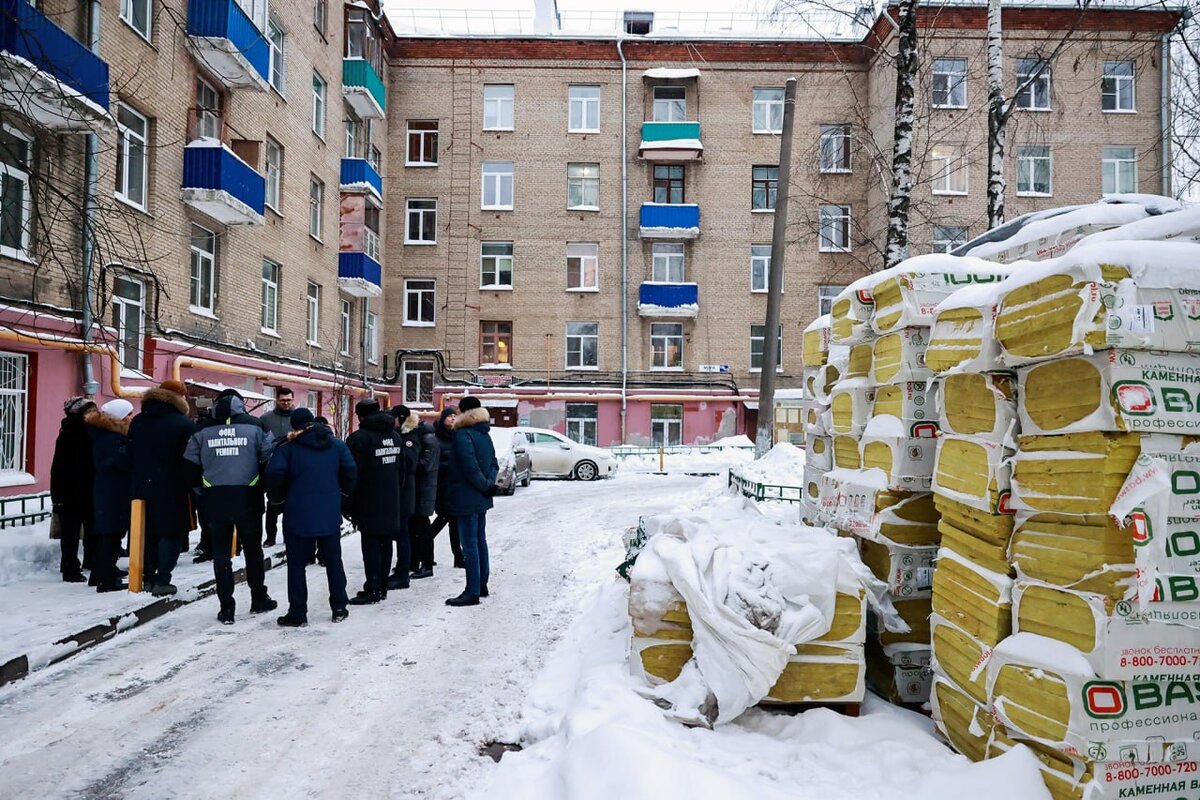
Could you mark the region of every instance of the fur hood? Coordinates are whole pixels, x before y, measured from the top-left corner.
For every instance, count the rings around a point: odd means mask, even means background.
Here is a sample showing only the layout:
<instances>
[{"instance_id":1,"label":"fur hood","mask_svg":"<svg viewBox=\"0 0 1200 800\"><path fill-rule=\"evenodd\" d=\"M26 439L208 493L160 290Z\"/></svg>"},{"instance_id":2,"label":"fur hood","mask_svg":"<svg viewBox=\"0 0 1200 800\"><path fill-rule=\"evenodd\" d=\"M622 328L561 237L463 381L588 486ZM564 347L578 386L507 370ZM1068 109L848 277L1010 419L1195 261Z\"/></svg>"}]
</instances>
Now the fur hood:
<instances>
[{"instance_id":1,"label":"fur hood","mask_svg":"<svg viewBox=\"0 0 1200 800\"><path fill-rule=\"evenodd\" d=\"M143 411L146 402L151 401L158 401L174 408L186 416L189 411L189 407L186 398L171 391L158 387L154 387L147 390L142 397Z\"/></svg>"},{"instance_id":2,"label":"fur hood","mask_svg":"<svg viewBox=\"0 0 1200 800\"><path fill-rule=\"evenodd\" d=\"M420 420L419 415L415 412L411 412L409 416L405 419L401 425L400 430L401 434L406 434L416 429L420 424Z\"/></svg>"},{"instance_id":3,"label":"fur hood","mask_svg":"<svg viewBox=\"0 0 1200 800\"><path fill-rule=\"evenodd\" d=\"M457 430L473 426L477 424L490 421L490 413L484 408L477 408L459 414L456 419L454 427Z\"/></svg>"},{"instance_id":4,"label":"fur hood","mask_svg":"<svg viewBox=\"0 0 1200 800\"><path fill-rule=\"evenodd\" d=\"M120 420L113 416L94 409L92 409L85 413L84 418L85 423L89 426L121 434L122 435L127 435L129 426L132 416Z\"/></svg>"}]
</instances>

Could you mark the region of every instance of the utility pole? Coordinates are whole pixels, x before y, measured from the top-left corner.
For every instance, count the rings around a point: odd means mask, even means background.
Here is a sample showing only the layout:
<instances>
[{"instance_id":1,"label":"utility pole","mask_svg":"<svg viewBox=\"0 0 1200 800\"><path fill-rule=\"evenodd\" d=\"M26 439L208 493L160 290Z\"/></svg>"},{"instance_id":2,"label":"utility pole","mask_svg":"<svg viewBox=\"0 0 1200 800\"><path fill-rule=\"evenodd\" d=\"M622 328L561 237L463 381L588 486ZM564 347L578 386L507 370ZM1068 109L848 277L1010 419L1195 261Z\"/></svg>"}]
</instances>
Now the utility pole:
<instances>
[{"instance_id":1,"label":"utility pole","mask_svg":"<svg viewBox=\"0 0 1200 800\"><path fill-rule=\"evenodd\" d=\"M771 256L768 280L768 302L764 333L762 367L760 379L758 419L756 442L756 455L761 457L773 447L774 398L776 374L778 362L779 335L786 242L791 159L797 80L793 77L787 79L784 98L783 127L781 139Z\"/></svg>"}]
</instances>

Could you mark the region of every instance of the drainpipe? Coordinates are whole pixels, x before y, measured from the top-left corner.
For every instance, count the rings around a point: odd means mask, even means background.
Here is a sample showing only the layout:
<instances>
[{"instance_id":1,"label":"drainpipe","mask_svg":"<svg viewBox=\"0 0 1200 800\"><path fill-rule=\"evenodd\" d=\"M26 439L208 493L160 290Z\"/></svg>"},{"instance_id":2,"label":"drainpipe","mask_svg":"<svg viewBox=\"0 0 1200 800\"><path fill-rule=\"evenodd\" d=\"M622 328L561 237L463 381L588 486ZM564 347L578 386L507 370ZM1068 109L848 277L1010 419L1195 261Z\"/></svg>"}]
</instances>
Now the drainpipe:
<instances>
[{"instance_id":1,"label":"drainpipe","mask_svg":"<svg viewBox=\"0 0 1200 800\"><path fill-rule=\"evenodd\" d=\"M628 295L629 287L628 264L628 193L627 140L627 61L623 51L623 37L618 37L616 44L617 51L621 61L621 257L621 345L622 349L621 362L621 444L627 443L627 424L629 353L629 307Z\"/></svg>"},{"instance_id":2,"label":"drainpipe","mask_svg":"<svg viewBox=\"0 0 1200 800\"><path fill-rule=\"evenodd\" d=\"M1162 167L1161 172L1161 194L1168 197L1172 196L1172 182L1171 143L1170 137L1171 131L1170 112L1169 108L1171 100L1170 84L1171 76L1169 61L1171 56L1170 45L1170 32L1163 34L1162 39L1160 61L1160 123Z\"/></svg>"},{"instance_id":3,"label":"drainpipe","mask_svg":"<svg viewBox=\"0 0 1200 800\"><path fill-rule=\"evenodd\" d=\"M97 135L92 131L86 136L84 161L84 207L82 233L81 340L86 344L91 342L93 337L93 314L92 303L93 265L95 250L95 237L94 228L97 210L98 157L99 144ZM101 5L100 0L88 0L88 45L92 53L100 55L100 21ZM81 355L82 361L83 393L90 397L98 393L100 386L94 375L90 351L84 350Z\"/></svg>"}]
</instances>

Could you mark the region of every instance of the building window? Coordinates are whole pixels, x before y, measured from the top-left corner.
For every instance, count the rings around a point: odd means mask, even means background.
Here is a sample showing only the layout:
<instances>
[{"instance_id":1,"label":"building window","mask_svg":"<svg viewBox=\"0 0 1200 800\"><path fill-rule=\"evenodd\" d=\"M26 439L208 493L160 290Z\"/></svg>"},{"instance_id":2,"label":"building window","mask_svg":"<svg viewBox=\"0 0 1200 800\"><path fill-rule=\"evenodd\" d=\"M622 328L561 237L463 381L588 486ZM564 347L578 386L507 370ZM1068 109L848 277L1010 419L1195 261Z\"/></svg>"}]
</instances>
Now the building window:
<instances>
[{"instance_id":1,"label":"building window","mask_svg":"<svg viewBox=\"0 0 1200 800\"><path fill-rule=\"evenodd\" d=\"M825 173L847 173L851 171L851 127L847 124L825 124L820 126L820 172Z\"/></svg>"},{"instance_id":2,"label":"building window","mask_svg":"<svg viewBox=\"0 0 1200 800\"><path fill-rule=\"evenodd\" d=\"M753 166L752 171L752 210L771 211L775 209L779 168L772 166Z\"/></svg>"},{"instance_id":3,"label":"building window","mask_svg":"<svg viewBox=\"0 0 1200 800\"><path fill-rule=\"evenodd\" d=\"M850 228L851 224L851 206L835 205L821 205L820 210L820 222L819 251L824 252L849 252L851 248Z\"/></svg>"},{"instance_id":4,"label":"building window","mask_svg":"<svg viewBox=\"0 0 1200 800\"><path fill-rule=\"evenodd\" d=\"M378 362L378 318L376 313L369 310L365 312L364 327L364 344L365 356L368 363L375 364Z\"/></svg>"},{"instance_id":5,"label":"building window","mask_svg":"<svg viewBox=\"0 0 1200 800\"><path fill-rule=\"evenodd\" d=\"M1049 145L1019 145L1017 149L1017 195L1040 196L1050 196L1052 192L1051 183L1051 157Z\"/></svg>"},{"instance_id":6,"label":"building window","mask_svg":"<svg viewBox=\"0 0 1200 800\"><path fill-rule=\"evenodd\" d=\"M599 131L600 98L600 86L569 86L569 109L568 132L587 133Z\"/></svg>"},{"instance_id":7,"label":"building window","mask_svg":"<svg viewBox=\"0 0 1200 800\"><path fill-rule=\"evenodd\" d=\"M30 172L32 143L7 125L0 129L0 254L18 258L28 258L32 213L32 195L29 176Z\"/></svg>"},{"instance_id":8,"label":"building window","mask_svg":"<svg viewBox=\"0 0 1200 800\"><path fill-rule=\"evenodd\" d=\"M326 132L326 104L327 82L315 69L312 78L312 131L323 140Z\"/></svg>"},{"instance_id":9,"label":"building window","mask_svg":"<svg viewBox=\"0 0 1200 800\"><path fill-rule=\"evenodd\" d=\"M28 397L28 357L24 354L0 352L0 474L25 472L25 437L27 429Z\"/></svg>"},{"instance_id":10,"label":"building window","mask_svg":"<svg viewBox=\"0 0 1200 800\"><path fill-rule=\"evenodd\" d=\"M566 369L594 369L598 367L598 322L568 322L566 326Z\"/></svg>"},{"instance_id":11,"label":"building window","mask_svg":"<svg viewBox=\"0 0 1200 800\"><path fill-rule=\"evenodd\" d=\"M140 371L142 367L142 343L144 332L145 307L144 286L142 280L122 275L115 277L112 301L112 324L116 331L118 357L123 368L127 370Z\"/></svg>"},{"instance_id":12,"label":"building window","mask_svg":"<svg viewBox=\"0 0 1200 800\"><path fill-rule=\"evenodd\" d=\"M482 242L481 249L480 288L489 290L512 289L513 283L513 254L514 250L512 242Z\"/></svg>"},{"instance_id":13,"label":"building window","mask_svg":"<svg viewBox=\"0 0 1200 800\"><path fill-rule=\"evenodd\" d=\"M352 331L352 302L347 299L341 299L340 306L339 354L349 356L351 351Z\"/></svg>"},{"instance_id":14,"label":"building window","mask_svg":"<svg viewBox=\"0 0 1200 800\"><path fill-rule=\"evenodd\" d=\"M311 237L319 241L322 240L323 217L324 183L314 176L310 176L310 227L309 232Z\"/></svg>"},{"instance_id":15,"label":"building window","mask_svg":"<svg viewBox=\"0 0 1200 800\"><path fill-rule=\"evenodd\" d=\"M600 165L596 164L573 163L568 165L568 208L578 210L599 210Z\"/></svg>"},{"instance_id":16,"label":"building window","mask_svg":"<svg viewBox=\"0 0 1200 800\"><path fill-rule=\"evenodd\" d=\"M307 304L306 319L306 341L311 346L318 346L320 302L321 286L311 281L307 285L307 291L306 300Z\"/></svg>"},{"instance_id":17,"label":"building window","mask_svg":"<svg viewBox=\"0 0 1200 800\"><path fill-rule=\"evenodd\" d=\"M1102 174L1102 194L1132 193L1137 192L1138 181L1137 176L1137 162L1136 151L1134 147L1119 146L1103 147Z\"/></svg>"},{"instance_id":18,"label":"building window","mask_svg":"<svg viewBox=\"0 0 1200 800\"><path fill-rule=\"evenodd\" d=\"M274 334L278 332L278 306L280 271L280 265L268 260L264 260L262 266L261 289L261 314L260 325L262 332Z\"/></svg>"},{"instance_id":19,"label":"building window","mask_svg":"<svg viewBox=\"0 0 1200 800\"><path fill-rule=\"evenodd\" d=\"M652 282L673 283L683 283L685 274L685 245L681 243L654 243L652 247L652 267L651 278Z\"/></svg>"},{"instance_id":20,"label":"building window","mask_svg":"<svg viewBox=\"0 0 1200 800\"><path fill-rule=\"evenodd\" d=\"M837 297L846 287L843 285L818 285L818 316L822 316L831 313L834 301Z\"/></svg>"},{"instance_id":21,"label":"building window","mask_svg":"<svg viewBox=\"0 0 1200 800\"><path fill-rule=\"evenodd\" d=\"M368 118L365 122L366 144L366 151L365 156L369 163L379 172L383 172L382 161L382 153L375 143L375 121Z\"/></svg>"},{"instance_id":22,"label":"building window","mask_svg":"<svg viewBox=\"0 0 1200 800\"><path fill-rule=\"evenodd\" d=\"M967 60L963 58L935 58L933 62L932 106L942 108L965 108L967 104Z\"/></svg>"},{"instance_id":23,"label":"building window","mask_svg":"<svg viewBox=\"0 0 1200 800\"><path fill-rule=\"evenodd\" d=\"M436 199L415 199L409 198L406 204L406 221L405 244L436 244L436 225L437 203Z\"/></svg>"},{"instance_id":24,"label":"building window","mask_svg":"<svg viewBox=\"0 0 1200 800\"><path fill-rule=\"evenodd\" d=\"M381 251L380 220L381 209L374 201L368 198L364 210L364 251L366 255L378 262L382 262Z\"/></svg>"},{"instance_id":25,"label":"building window","mask_svg":"<svg viewBox=\"0 0 1200 800\"><path fill-rule=\"evenodd\" d=\"M567 291L598 291L598 243L568 243L566 255L567 281Z\"/></svg>"},{"instance_id":26,"label":"building window","mask_svg":"<svg viewBox=\"0 0 1200 800\"><path fill-rule=\"evenodd\" d=\"M651 444L657 447L678 446L682 445L683 405L651 404Z\"/></svg>"},{"instance_id":27,"label":"building window","mask_svg":"<svg viewBox=\"0 0 1200 800\"><path fill-rule=\"evenodd\" d=\"M1018 59L1016 64L1017 86L1016 105L1019 110L1048 111L1051 107L1051 71L1049 65L1042 59L1034 57Z\"/></svg>"},{"instance_id":28,"label":"building window","mask_svg":"<svg viewBox=\"0 0 1200 800\"><path fill-rule=\"evenodd\" d=\"M772 250L772 245L751 245L751 292L767 292L769 287L769 273Z\"/></svg>"},{"instance_id":29,"label":"building window","mask_svg":"<svg viewBox=\"0 0 1200 800\"><path fill-rule=\"evenodd\" d=\"M271 86L281 97L285 91L285 49L286 37L282 27L273 20L269 20L267 28L267 36L270 47L269 64L269 75L268 79Z\"/></svg>"},{"instance_id":30,"label":"building window","mask_svg":"<svg viewBox=\"0 0 1200 800\"><path fill-rule=\"evenodd\" d=\"M653 120L659 122L681 122L687 120L686 92L684 87L676 86L658 86L653 88Z\"/></svg>"},{"instance_id":31,"label":"building window","mask_svg":"<svg viewBox=\"0 0 1200 800\"><path fill-rule=\"evenodd\" d=\"M752 133L781 134L783 127L784 99L784 90L776 88L757 88L752 90Z\"/></svg>"},{"instance_id":32,"label":"building window","mask_svg":"<svg viewBox=\"0 0 1200 800\"><path fill-rule=\"evenodd\" d=\"M216 278L216 236L214 232L194 224L191 227L190 264L190 289L189 302L190 310L211 316L215 310Z\"/></svg>"},{"instance_id":33,"label":"building window","mask_svg":"<svg viewBox=\"0 0 1200 800\"><path fill-rule=\"evenodd\" d=\"M408 405L431 405L433 400L434 361L405 361L403 365L403 373L402 382L404 394L404 402Z\"/></svg>"},{"instance_id":34,"label":"building window","mask_svg":"<svg viewBox=\"0 0 1200 800\"><path fill-rule=\"evenodd\" d=\"M948 253L967 242L968 230L967 226L955 226L933 225L932 247L933 253Z\"/></svg>"},{"instance_id":35,"label":"building window","mask_svg":"<svg viewBox=\"0 0 1200 800\"><path fill-rule=\"evenodd\" d=\"M417 326L431 326L435 324L436 302L436 282L431 279L405 279L404 285L405 307L404 325Z\"/></svg>"},{"instance_id":36,"label":"building window","mask_svg":"<svg viewBox=\"0 0 1200 800\"><path fill-rule=\"evenodd\" d=\"M511 365L512 361L513 330L512 321L482 321L480 325L480 365Z\"/></svg>"},{"instance_id":37,"label":"building window","mask_svg":"<svg viewBox=\"0 0 1200 800\"><path fill-rule=\"evenodd\" d=\"M683 363L683 325L679 323L651 323L651 343L652 351L651 368L656 369L682 369Z\"/></svg>"},{"instance_id":38,"label":"building window","mask_svg":"<svg viewBox=\"0 0 1200 800\"><path fill-rule=\"evenodd\" d=\"M1131 112L1135 110L1134 62L1130 61L1105 61L1102 79L1102 111Z\"/></svg>"},{"instance_id":39,"label":"building window","mask_svg":"<svg viewBox=\"0 0 1200 800\"><path fill-rule=\"evenodd\" d=\"M324 37L326 33L327 21L328 17L327 0L314 0L313 24L317 31Z\"/></svg>"},{"instance_id":40,"label":"building window","mask_svg":"<svg viewBox=\"0 0 1200 800\"><path fill-rule=\"evenodd\" d=\"M149 127L149 119L126 105L118 104L117 112L118 134L118 145L116 179L116 193L119 198L139 208L145 208L147 196L148 156L147 148Z\"/></svg>"},{"instance_id":41,"label":"building window","mask_svg":"<svg viewBox=\"0 0 1200 800\"><path fill-rule=\"evenodd\" d=\"M514 162L484 162L482 168L482 191L481 208L485 210L513 210Z\"/></svg>"},{"instance_id":42,"label":"building window","mask_svg":"<svg viewBox=\"0 0 1200 800\"><path fill-rule=\"evenodd\" d=\"M149 41L151 37L151 27L152 5L151 0L120 0L119 17L142 37Z\"/></svg>"},{"instance_id":43,"label":"building window","mask_svg":"<svg viewBox=\"0 0 1200 800\"><path fill-rule=\"evenodd\" d=\"M221 95L210 83L202 78L197 77L195 84L195 116L194 137L215 140L221 140Z\"/></svg>"},{"instance_id":44,"label":"building window","mask_svg":"<svg viewBox=\"0 0 1200 800\"><path fill-rule=\"evenodd\" d=\"M968 190L968 168L963 146L938 145L933 147L931 152L932 166L932 194L966 195Z\"/></svg>"},{"instance_id":45,"label":"building window","mask_svg":"<svg viewBox=\"0 0 1200 800\"><path fill-rule=\"evenodd\" d=\"M345 158L357 158L359 150L358 145L362 126L362 122L347 108L347 115L345 121Z\"/></svg>"},{"instance_id":46,"label":"building window","mask_svg":"<svg viewBox=\"0 0 1200 800\"><path fill-rule=\"evenodd\" d=\"M514 86L510 84L493 84L484 86L484 130L514 130Z\"/></svg>"},{"instance_id":47,"label":"building window","mask_svg":"<svg viewBox=\"0 0 1200 800\"><path fill-rule=\"evenodd\" d=\"M762 372L765 349L765 325L750 325L750 371ZM783 372L783 326L779 325L776 353L776 372Z\"/></svg>"},{"instance_id":48,"label":"building window","mask_svg":"<svg viewBox=\"0 0 1200 800\"><path fill-rule=\"evenodd\" d=\"M685 202L685 167L681 165L654 165L653 170L653 197L655 203L672 204L681 204Z\"/></svg>"},{"instance_id":49,"label":"building window","mask_svg":"<svg viewBox=\"0 0 1200 800\"><path fill-rule=\"evenodd\" d=\"M281 212L284 148L276 141L267 135L265 142L265 160L266 164L265 177L265 201L267 205L277 212Z\"/></svg>"},{"instance_id":50,"label":"building window","mask_svg":"<svg viewBox=\"0 0 1200 800\"><path fill-rule=\"evenodd\" d=\"M576 442L590 446L597 446L598 404L594 403L566 403L566 436Z\"/></svg>"},{"instance_id":51,"label":"building window","mask_svg":"<svg viewBox=\"0 0 1200 800\"><path fill-rule=\"evenodd\" d=\"M407 128L407 143L406 166L436 166L438 162L438 130L439 124L437 120L409 120Z\"/></svg>"}]
</instances>

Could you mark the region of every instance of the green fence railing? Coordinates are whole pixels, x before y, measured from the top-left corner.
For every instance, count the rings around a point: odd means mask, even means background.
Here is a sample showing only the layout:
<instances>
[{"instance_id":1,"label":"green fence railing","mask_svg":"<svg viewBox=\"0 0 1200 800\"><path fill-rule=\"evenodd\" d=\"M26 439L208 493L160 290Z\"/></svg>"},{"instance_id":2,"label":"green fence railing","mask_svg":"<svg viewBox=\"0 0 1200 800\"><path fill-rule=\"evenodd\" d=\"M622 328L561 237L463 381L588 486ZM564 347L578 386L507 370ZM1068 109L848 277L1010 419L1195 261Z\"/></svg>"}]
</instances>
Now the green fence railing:
<instances>
[{"instance_id":1,"label":"green fence railing","mask_svg":"<svg viewBox=\"0 0 1200 800\"><path fill-rule=\"evenodd\" d=\"M769 500L800 503L803 498L803 487L766 483L748 478L742 475L734 469L729 469L728 486L736 489L743 495L757 501Z\"/></svg>"}]
</instances>

